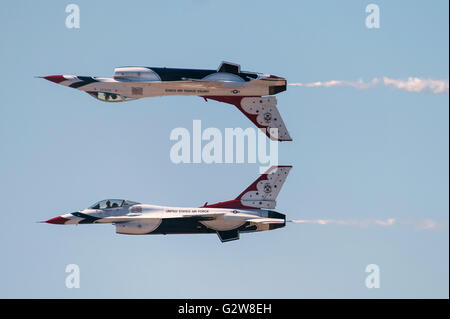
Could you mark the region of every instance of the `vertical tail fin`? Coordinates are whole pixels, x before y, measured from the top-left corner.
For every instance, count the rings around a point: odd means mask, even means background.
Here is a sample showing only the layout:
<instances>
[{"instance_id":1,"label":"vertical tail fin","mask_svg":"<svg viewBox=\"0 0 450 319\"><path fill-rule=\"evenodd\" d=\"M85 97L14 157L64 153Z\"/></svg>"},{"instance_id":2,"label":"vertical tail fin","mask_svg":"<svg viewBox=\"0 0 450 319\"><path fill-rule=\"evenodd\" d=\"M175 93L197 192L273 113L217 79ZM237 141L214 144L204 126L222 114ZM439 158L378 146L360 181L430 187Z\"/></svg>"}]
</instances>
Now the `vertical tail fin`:
<instances>
[{"instance_id":1,"label":"vertical tail fin","mask_svg":"<svg viewBox=\"0 0 450 319\"><path fill-rule=\"evenodd\" d=\"M292 166L272 166L236 198L236 200L240 200L243 205L256 208L268 208L273 209L276 205L276 199L285 181Z\"/></svg>"},{"instance_id":2,"label":"vertical tail fin","mask_svg":"<svg viewBox=\"0 0 450 319\"><path fill-rule=\"evenodd\" d=\"M276 207L276 199L287 177L292 166L272 166L263 174L257 179L238 196L234 200L207 205L203 207L220 208L224 208L257 209L261 208L268 209L272 209Z\"/></svg>"}]
</instances>

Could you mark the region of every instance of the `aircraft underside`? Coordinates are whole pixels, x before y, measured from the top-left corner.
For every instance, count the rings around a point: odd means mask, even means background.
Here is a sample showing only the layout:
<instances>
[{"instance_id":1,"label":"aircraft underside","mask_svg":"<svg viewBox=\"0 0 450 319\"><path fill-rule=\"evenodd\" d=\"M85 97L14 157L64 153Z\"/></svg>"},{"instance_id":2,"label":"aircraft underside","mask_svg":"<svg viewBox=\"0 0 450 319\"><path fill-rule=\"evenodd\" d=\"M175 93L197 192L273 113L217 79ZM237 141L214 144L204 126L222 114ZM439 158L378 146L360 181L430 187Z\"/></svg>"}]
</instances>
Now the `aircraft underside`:
<instances>
[{"instance_id":1,"label":"aircraft underside","mask_svg":"<svg viewBox=\"0 0 450 319\"><path fill-rule=\"evenodd\" d=\"M244 224L236 229L221 231L217 231L213 229L209 228L197 221L187 221L182 218L179 219L163 220L158 228L152 232L148 233L148 235L157 234L167 235L170 234L202 234L217 233L219 239L223 242L239 239L239 233L255 232L258 231L257 226L253 225L249 222L244 222ZM280 228L285 226L283 223L278 225L270 225L272 229Z\"/></svg>"}]
</instances>

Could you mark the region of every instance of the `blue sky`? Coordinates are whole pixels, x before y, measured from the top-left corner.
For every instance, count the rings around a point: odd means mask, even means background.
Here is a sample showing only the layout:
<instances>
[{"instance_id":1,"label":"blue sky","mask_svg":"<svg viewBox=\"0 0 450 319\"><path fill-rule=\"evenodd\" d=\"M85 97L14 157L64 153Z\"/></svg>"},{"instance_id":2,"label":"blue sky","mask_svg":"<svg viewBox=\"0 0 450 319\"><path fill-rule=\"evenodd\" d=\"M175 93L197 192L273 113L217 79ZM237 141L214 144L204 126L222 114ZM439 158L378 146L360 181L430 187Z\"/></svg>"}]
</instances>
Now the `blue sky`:
<instances>
[{"instance_id":1,"label":"blue sky","mask_svg":"<svg viewBox=\"0 0 450 319\"><path fill-rule=\"evenodd\" d=\"M386 76L405 79L410 76L448 80L448 1L428 1L288 1L277 5L272 1L76 1L81 11L81 29L66 29L65 1L5 1L0 12L1 47L0 162L1 226L0 298L251 298L448 298L449 279L448 186L449 94L412 93L385 87L360 90L349 88L291 88L277 96L279 108L294 141L279 145L280 163L295 166L278 198L277 210L294 219L364 220L368 219L433 220L448 226L433 232L406 226L357 228L348 226L296 224L271 232L243 235L239 241L222 244L215 235L132 236L116 235L112 225L57 226L35 222L86 207L109 196L162 205L191 206L233 198L257 177L259 164L173 164L169 158L171 129L192 126L192 119L201 119L203 127L252 127L250 122L233 107L192 97L155 98L115 104L102 103L82 93L33 77L39 75L62 74L110 76L116 66L135 65L198 68L216 68L223 59L241 64L242 69L280 75L292 82L369 79ZM365 6L371 2L380 5L380 29L365 28ZM80 289L65 288L65 266L77 263L81 272ZM380 265L381 288L367 289L364 283L368 263Z\"/></svg>"}]
</instances>

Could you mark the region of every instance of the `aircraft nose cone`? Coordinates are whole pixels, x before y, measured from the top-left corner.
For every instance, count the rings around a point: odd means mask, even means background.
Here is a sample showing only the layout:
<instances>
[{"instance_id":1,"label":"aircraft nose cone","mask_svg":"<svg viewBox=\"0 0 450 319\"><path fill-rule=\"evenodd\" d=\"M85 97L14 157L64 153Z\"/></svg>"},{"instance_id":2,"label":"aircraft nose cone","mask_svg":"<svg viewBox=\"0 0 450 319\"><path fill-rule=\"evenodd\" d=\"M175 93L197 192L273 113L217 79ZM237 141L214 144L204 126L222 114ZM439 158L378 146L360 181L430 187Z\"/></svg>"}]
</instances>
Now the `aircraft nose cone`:
<instances>
[{"instance_id":1,"label":"aircraft nose cone","mask_svg":"<svg viewBox=\"0 0 450 319\"><path fill-rule=\"evenodd\" d=\"M65 222L69 220L69 219L61 217L62 216L58 216L58 217L53 218L46 221L45 221L46 223L55 224L65 224Z\"/></svg>"},{"instance_id":2,"label":"aircraft nose cone","mask_svg":"<svg viewBox=\"0 0 450 319\"><path fill-rule=\"evenodd\" d=\"M59 83L66 80L63 75L52 75L48 76L44 76L43 78L47 80L55 83Z\"/></svg>"}]
</instances>

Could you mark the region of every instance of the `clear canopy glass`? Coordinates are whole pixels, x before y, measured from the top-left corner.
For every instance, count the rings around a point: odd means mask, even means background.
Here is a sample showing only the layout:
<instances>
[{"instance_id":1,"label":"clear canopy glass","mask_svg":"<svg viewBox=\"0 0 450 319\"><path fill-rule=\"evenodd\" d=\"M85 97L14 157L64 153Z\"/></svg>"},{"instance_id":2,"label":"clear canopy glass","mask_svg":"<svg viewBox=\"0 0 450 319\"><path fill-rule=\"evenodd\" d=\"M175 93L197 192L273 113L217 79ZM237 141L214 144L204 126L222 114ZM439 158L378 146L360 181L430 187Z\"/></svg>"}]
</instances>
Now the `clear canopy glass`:
<instances>
[{"instance_id":1,"label":"clear canopy glass","mask_svg":"<svg viewBox=\"0 0 450 319\"><path fill-rule=\"evenodd\" d=\"M89 207L91 209L103 209L116 208L125 206L129 206L139 204L138 202L120 199L105 199L94 204Z\"/></svg>"}]
</instances>

